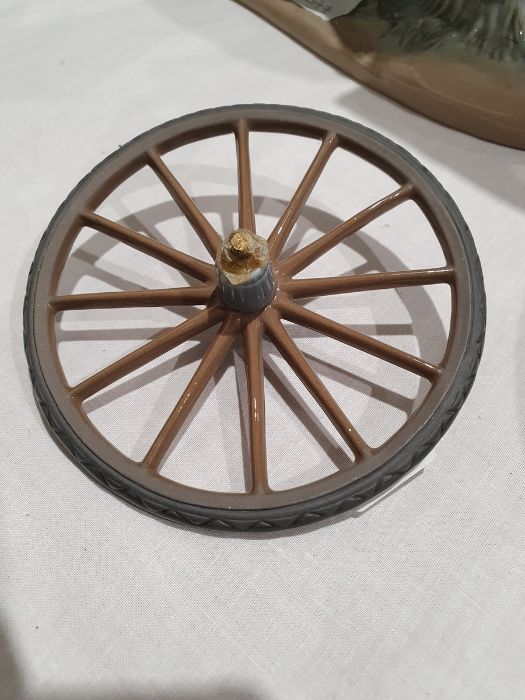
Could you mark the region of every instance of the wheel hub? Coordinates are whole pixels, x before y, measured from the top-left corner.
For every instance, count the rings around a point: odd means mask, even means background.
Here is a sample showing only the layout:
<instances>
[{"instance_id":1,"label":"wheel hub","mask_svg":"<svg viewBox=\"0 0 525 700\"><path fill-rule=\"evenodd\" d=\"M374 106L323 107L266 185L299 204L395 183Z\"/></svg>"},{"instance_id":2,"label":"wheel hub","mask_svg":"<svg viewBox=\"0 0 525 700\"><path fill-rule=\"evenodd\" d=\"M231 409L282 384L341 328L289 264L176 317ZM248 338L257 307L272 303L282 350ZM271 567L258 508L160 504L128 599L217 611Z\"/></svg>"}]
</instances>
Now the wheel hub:
<instances>
[{"instance_id":1,"label":"wheel hub","mask_svg":"<svg viewBox=\"0 0 525 700\"><path fill-rule=\"evenodd\" d=\"M228 238L221 246L216 262L217 279L220 297L229 308L238 311L248 313L258 312L270 304L275 295L276 287L267 241L248 230L241 228L233 231Z\"/></svg>"}]
</instances>

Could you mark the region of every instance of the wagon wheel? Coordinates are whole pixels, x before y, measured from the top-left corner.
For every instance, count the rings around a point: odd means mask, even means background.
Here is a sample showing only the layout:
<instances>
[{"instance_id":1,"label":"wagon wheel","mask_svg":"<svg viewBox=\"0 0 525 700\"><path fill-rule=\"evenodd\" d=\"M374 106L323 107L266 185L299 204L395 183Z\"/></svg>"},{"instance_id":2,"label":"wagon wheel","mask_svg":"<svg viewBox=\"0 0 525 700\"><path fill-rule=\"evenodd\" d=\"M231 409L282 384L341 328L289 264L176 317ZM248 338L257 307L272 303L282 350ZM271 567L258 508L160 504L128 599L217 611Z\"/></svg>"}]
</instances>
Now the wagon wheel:
<instances>
[{"instance_id":1,"label":"wagon wheel","mask_svg":"<svg viewBox=\"0 0 525 700\"><path fill-rule=\"evenodd\" d=\"M168 122L134 139L100 164L71 193L53 219L40 244L30 275L24 312L26 351L36 397L51 429L84 470L125 499L154 514L174 520L217 527L264 529L302 524L351 508L390 485L423 458L452 422L472 384L482 350L485 320L483 279L472 238L454 203L434 178L404 150L375 133L345 119L310 110L277 106L251 105L208 110ZM245 253L220 237L161 157L181 145L227 133L235 134L238 161L240 247L256 233L251 186L249 136L252 131L280 132L319 140L319 148L299 186L267 240L271 294L259 309L240 309L228 300L216 261L225 245L241 259ZM214 492L185 485L160 475L161 464L186 418L238 334L243 338L248 389L251 484L245 493ZM283 320L304 326L427 379L431 386L422 404L390 439L376 449L368 445L331 395L287 331ZM351 448L354 457L339 472L299 487L278 491L270 489L267 472L262 337L270 339ZM140 367L211 327L215 334L186 389L141 462L132 461L102 437L83 412L83 402ZM452 310L448 345L439 365L401 350L301 306L296 300L312 296L445 283L451 288ZM57 313L65 310L204 304L203 309L76 385L67 385L58 355L54 326ZM294 279L298 272L382 214L409 200L415 201L429 220L447 262L443 267L309 279ZM195 278L195 285L183 288L57 295L57 283L74 241L84 225L151 256ZM286 258L281 252L308 197L334 150L340 148L359 155L391 176L399 187ZM95 213L98 206L116 187L145 165L155 171L211 255L207 263Z\"/></svg>"}]
</instances>

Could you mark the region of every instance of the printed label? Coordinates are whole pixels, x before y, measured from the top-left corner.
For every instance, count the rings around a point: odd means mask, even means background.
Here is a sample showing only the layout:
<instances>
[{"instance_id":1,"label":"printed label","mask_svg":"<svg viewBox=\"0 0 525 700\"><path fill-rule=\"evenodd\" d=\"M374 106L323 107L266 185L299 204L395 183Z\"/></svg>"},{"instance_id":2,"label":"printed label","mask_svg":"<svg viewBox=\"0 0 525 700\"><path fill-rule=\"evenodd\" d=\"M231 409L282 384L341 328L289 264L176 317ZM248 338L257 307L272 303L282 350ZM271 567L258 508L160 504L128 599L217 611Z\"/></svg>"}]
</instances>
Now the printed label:
<instances>
[{"instance_id":1,"label":"printed label","mask_svg":"<svg viewBox=\"0 0 525 700\"><path fill-rule=\"evenodd\" d=\"M354 9L363 0L294 0L295 3L308 10L326 21L330 20L348 13Z\"/></svg>"}]
</instances>

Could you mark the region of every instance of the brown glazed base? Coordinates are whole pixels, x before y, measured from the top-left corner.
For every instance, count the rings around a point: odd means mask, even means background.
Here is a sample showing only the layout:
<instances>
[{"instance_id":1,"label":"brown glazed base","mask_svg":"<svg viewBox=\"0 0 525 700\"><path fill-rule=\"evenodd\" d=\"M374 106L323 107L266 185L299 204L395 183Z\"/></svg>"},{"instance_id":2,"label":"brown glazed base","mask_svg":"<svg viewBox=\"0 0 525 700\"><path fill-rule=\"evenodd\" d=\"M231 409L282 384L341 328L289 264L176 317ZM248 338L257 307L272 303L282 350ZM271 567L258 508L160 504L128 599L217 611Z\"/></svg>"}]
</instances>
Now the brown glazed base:
<instances>
[{"instance_id":1,"label":"brown glazed base","mask_svg":"<svg viewBox=\"0 0 525 700\"><path fill-rule=\"evenodd\" d=\"M289 0L237 0L269 21L317 54L361 82L406 106L439 122L483 139L520 149L525 149L525 67L469 56L456 56L433 52L377 52L377 46L381 29L378 23L341 17L327 23Z\"/></svg>"},{"instance_id":2,"label":"brown glazed base","mask_svg":"<svg viewBox=\"0 0 525 700\"><path fill-rule=\"evenodd\" d=\"M306 524L350 509L385 489L415 466L434 446L453 421L473 383L483 347L485 324L485 299L481 269L470 232L452 200L430 173L402 148L361 125L322 112L276 105L239 105L207 110L175 119L138 136L103 161L80 182L58 210L41 241L29 274L24 313L25 349L36 399L51 432L84 471L122 498L159 517L189 524L243 530L265 530ZM162 159L164 155L182 145L227 133L236 135L240 227L256 233L251 182L250 134L254 132L280 132L318 141L318 151L272 232L266 240L278 288L268 306L254 314L234 311L217 298L214 261L228 231L216 231ZM212 491L196 488L161 475L163 461L195 403L223 361L236 335L242 335L247 378L251 481L243 492ZM427 380L430 387L422 403L392 437L375 449L365 442L290 336L284 320L341 341L340 362L345 363L345 346L354 347ZM272 342L350 447L354 457L329 476L288 490L273 490L268 479L265 416L263 335ZM82 402L189 339L214 326L217 330L189 383L142 461L136 462L122 453L97 430L83 409ZM452 306L448 344L440 364L433 364L310 310L295 301L313 296L424 285L443 284L450 286ZM66 382L57 347L56 314L71 310L181 305L206 307L87 378L73 387ZM445 267L296 279L295 274L380 216L408 200L416 203L431 225L445 258ZM187 287L59 295L58 282L76 238L84 225L193 276L195 283ZM339 148L354 153L390 175L398 188L293 253L283 252L285 243L333 152ZM141 168L150 168L166 188L205 245L210 262L198 259L98 214L97 207L116 188ZM213 468L197 452L194 456L196 470Z\"/></svg>"}]
</instances>

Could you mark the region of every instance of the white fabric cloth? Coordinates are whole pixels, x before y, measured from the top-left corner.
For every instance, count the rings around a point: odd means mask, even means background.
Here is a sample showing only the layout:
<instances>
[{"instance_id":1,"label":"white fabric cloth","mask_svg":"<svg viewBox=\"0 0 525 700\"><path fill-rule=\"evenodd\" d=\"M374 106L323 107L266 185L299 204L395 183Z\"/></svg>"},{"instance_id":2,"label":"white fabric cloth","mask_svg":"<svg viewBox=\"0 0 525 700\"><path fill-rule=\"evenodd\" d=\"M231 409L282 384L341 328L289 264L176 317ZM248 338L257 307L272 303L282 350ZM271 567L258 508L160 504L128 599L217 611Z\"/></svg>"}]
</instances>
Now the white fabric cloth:
<instances>
[{"instance_id":1,"label":"white fabric cloth","mask_svg":"<svg viewBox=\"0 0 525 700\"><path fill-rule=\"evenodd\" d=\"M350 80L235 3L224 0L114 0L109 2L3 0L0 4L2 214L0 274L2 289L1 384L0 697L11 700L152 698L268 700L273 698L510 699L525 697L525 558L524 385L525 321L524 154L463 135L415 115ZM201 108L242 102L273 102L318 108L355 119L393 138L423 161L455 198L475 236L485 275L489 314L486 349L476 383L455 424L424 463L423 473L361 513L278 535L235 536L163 524L127 506L86 479L48 436L34 404L23 351L21 314L27 274L39 239L59 203L88 170L117 146L155 124ZM237 408L209 394L198 419L215 419L215 451L185 433L178 453L190 463L198 447L222 466L236 431L224 417ZM275 390L272 453L280 468L276 478L283 489L294 464L282 426L293 419L285 395ZM224 184L227 166L209 171L202 166L183 170L193 195L231 196ZM254 192L286 201L293 191L282 147L282 169L259 171ZM412 342L387 330L391 311L354 303L358 323L392 342ZM394 236L373 228L356 256L392 264ZM308 464L326 463L330 444L320 448L311 433L300 448ZM144 317L130 315L119 340L143 343ZM108 251L102 283L111 286L127 265ZM366 399L359 413L364 426L381 411L371 414L374 391L362 391L348 378L350 389ZM404 298L408 324L437 318L421 310L421 300ZM323 194L315 195L310 211L341 205L342 195L330 195L330 180ZM419 388L397 384L398 400L412 401ZM137 442L136 416L130 404L128 436ZM164 412L172 405L172 389L162 392ZM368 180L364 175L354 197L365 196ZM147 327L162 326L166 318L159 312ZM159 205L155 193L139 205ZM276 387L284 371L275 359ZM407 257L427 251L414 243ZM241 448L235 448L231 462L242 461ZM377 373L375 364L351 365ZM329 360L333 345L323 344L322 351ZM343 306L322 306L336 316ZM108 341L107 353L123 351ZM335 386L337 378L327 372L326 381ZM151 440L151 425L140 434Z\"/></svg>"}]
</instances>

